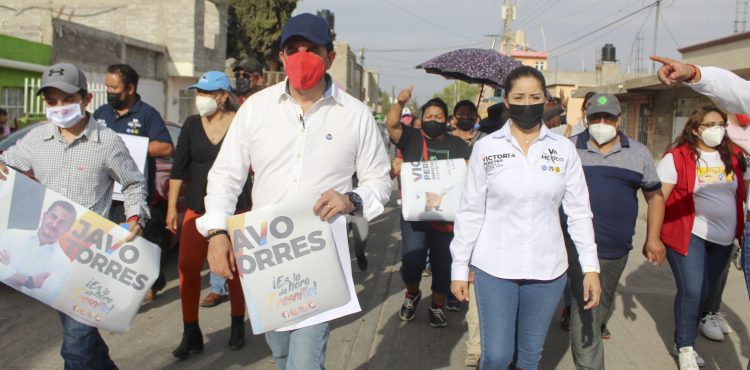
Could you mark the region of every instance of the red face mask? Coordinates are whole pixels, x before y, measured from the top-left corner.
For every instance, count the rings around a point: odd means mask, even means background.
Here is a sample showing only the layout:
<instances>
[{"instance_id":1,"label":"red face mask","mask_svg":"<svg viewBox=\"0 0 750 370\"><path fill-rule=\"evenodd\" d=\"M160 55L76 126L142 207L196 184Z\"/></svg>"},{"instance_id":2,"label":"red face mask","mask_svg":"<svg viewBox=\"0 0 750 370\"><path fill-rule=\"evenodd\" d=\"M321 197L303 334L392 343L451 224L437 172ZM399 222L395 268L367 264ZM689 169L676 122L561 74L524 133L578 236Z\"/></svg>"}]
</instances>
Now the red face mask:
<instances>
[{"instance_id":1,"label":"red face mask","mask_svg":"<svg viewBox=\"0 0 750 370\"><path fill-rule=\"evenodd\" d=\"M287 56L284 67L290 83L295 90L308 90L312 88L318 83L325 73L324 63L322 58L312 53L305 51L299 51L288 57Z\"/></svg>"}]
</instances>

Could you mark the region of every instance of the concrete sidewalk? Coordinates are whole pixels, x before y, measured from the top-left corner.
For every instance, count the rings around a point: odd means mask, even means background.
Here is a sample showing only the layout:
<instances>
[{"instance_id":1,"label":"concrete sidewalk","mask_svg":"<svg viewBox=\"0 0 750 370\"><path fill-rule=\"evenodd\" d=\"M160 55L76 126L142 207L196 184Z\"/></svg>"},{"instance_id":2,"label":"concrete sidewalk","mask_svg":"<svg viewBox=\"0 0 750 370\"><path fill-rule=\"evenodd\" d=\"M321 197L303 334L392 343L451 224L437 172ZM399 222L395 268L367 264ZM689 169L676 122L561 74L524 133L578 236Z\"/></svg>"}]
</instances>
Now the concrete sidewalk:
<instances>
[{"instance_id":1,"label":"concrete sidewalk","mask_svg":"<svg viewBox=\"0 0 750 370\"><path fill-rule=\"evenodd\" d=\"M371 238L367 250L370 266L368 272L359 272L354 262L354 275L363 312L333 322L327 354L327 369L464 369L465 341L465 311L448 313L449 327L435 330L428 325L428 294L419 306L416 319L408 323L401 322L396 314L404 297L400 273L400 237L398 209L392 204L371 226ZM192 356L183 361L177 361L170 355L181 339L182 327L176 267L176 254L172 254L167 268L168 286L152 304L143 306L130 331L126 335L104 334L114 360L123 369L275 369L263 336L252 336L249 332L245 348L239 351L228 351L229 322L229 304L200 309L201 325L206 343L204 353ZM605 342L607 367L611 369L677 369L675 360L670 354L674 325L672 311L675 287L668 265L660 268L645 263L640 251L645 230L645 220L641 216L635 240L636 250L631 254L619 288L615 312L609 325L613 337ZM61 328L55 311L2 285L0 291L0 369L61 369L63 363L58 353L61 341ZM741 272L732 266L722 308L734 331L722 342L713 342L699 336L697 349L706 361L706 369L743 369L750 354L750 341L748 324L748 295ZM550 327L541 365L541 369L574 369L568 338L556 319ZM422 285L423 292L429 292L430 279L426 278Z\"/></svg>"}]
</instances>

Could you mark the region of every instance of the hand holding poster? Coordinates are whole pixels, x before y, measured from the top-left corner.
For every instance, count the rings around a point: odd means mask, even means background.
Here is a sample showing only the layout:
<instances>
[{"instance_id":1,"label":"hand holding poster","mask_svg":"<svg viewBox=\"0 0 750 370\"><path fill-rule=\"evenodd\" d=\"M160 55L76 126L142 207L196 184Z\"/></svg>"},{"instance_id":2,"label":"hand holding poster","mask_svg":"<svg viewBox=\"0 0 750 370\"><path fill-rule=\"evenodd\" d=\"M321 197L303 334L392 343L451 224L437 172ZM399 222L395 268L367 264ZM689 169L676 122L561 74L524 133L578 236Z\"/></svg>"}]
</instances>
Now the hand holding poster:
<instances>
[{"instance_id":1,"label":"hand holding poster","mask_svg":"<svg viewBox=\"0 0 750 370\"><path fill-rule=\"evenodd\" d=\"M0 281L44 303L84 324L116 332L127 332L147 291L159 273L160 248L140 237L126 244L123 240L129 233L124 229L93 212L46 188L18 172L10 170L6 181L0 181Z\"/></svg>"},{"instance_id":2,"label":"hand holding poster","mask_svg":"<svg viewBox=\"0 0 750 370\"><path fill-rule=\"evenodd\" d=\"M253 333L258 334L296 324L319 316L333 309L346 305L357 298L352 293L351 273L345 274L339 255L339 240L334 240L329 223L322 221L312 213L312 208L319 195L311 194L293 197L277 205L262 208L228 218L228 229L233 245L237 266L247 305ZM348 245L344 244L345 249L348 254Z\"/></svg>"},{"instance_id":3,"label":"hand holding poster","mask_svg":"<svg viewBox=\"0 0 750 370\"><path fill-rule=\"evenodd\" d=\"M408 221L454 221L459 208L463 184L466 174L466 162L462 159L453 159L451 160L439 160L423 162L403 162L401 170L402 204L402 211L404 219Z\"/></svg>"}]
</instances>

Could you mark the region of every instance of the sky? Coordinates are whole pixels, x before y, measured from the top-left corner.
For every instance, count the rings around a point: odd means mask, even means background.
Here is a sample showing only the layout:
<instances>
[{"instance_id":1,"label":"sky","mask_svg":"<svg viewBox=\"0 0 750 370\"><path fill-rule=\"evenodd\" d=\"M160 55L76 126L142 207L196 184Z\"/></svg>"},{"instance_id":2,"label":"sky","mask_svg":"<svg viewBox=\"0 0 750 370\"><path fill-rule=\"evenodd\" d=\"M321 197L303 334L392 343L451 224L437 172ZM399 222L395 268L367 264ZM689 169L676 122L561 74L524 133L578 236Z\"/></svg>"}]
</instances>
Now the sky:
<instances>
[{"instance_id":1,"label":"sky","mask_svg":"<svg viewBox=\"0 0 750 370\"><path fill-rule=\"evenodd\" d=\"M449 50L468 47L491 48L493 34L502 33L501 8L505 0L300 0L293 14L328 9L335 14L334 28L337 41L348 42L358 56L361 48L365 49L365 67L381 73L380 88L388 92L414 85L414 94L419 102L424 102L451 82L413 67ZM593 69L602 46L607 43L613 44L622 69L635 67L633 48L637 34L640 30L643 38L643 67L647 73L651 64L647 59L652 53L654 44L655 7L638 11L656 1L649 0L515 0L517 17L513 23L513 30L524 29L529 48L550 53L548 69L569 70ZM679 59L678 48L732 35L735 27L736 0L661 0L656 50L657 54ZM596 30L635 12L636 14L601 30Z\"/></svg>"}]
</instances>

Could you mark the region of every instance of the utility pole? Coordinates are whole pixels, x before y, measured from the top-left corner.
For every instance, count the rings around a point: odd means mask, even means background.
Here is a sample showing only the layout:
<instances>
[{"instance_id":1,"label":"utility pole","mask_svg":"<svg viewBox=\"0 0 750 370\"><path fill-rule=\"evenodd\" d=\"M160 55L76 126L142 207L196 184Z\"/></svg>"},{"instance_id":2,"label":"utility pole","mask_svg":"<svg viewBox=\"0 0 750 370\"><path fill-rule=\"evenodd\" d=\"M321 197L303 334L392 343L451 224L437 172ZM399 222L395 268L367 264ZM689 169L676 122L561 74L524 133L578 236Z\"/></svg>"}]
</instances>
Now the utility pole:
<instances>
[{"instance_id":1,"label":"utility pole","mask_svg":"<svg viewBox=\"0 0 750 370\"><path fill-rule=\"evenodd\" d=\"M513 0L505 0L505 4L502 8L502 18L504 19L503 42L505 50L504 50L506 55L510 56L512 49L513 40L512 33L512 23L516 16L516 9L513 5Z\"/></svg>"},{"instance_id":2,"label":"utility pole","mask_svg":"<svg viewBox=\"0 0 750 370\"><path fill-rule=\"evenodd\" d=\"M360 91L361 101L365 102L366 98L365 95L365 86L364 88L365 74L366 74L364 62L365 60L365 50L363 46L360 51L360 64L361 68L360 81Z\"/></svg>"},{"instance_id":3,"label":"utility pole","mask_svg":"<svg viewBox=\"0 0 750 370\"><path fill-rule=\"evenodd\" d=\"M748 6L748 0L736 0L736 9L734 25L734 34L746 32L746 25Z\"/></svg>"},{"instance_id":4,"label":"utility pole","mask_svg":"<svg viewBox=\"0 0 750 370\"><path fill-rule=\"evenodd\" d=\"M656 3L655 30L654 28L654 32L653 49L652 55L657 55L657 46L658 28L660 12L660 4L662 0L657 0ZM651 63L651 68L649 72L649 74L653 73L654 70L655 72L655 63L653 60Z\"/></svg>"}]
</instances>

